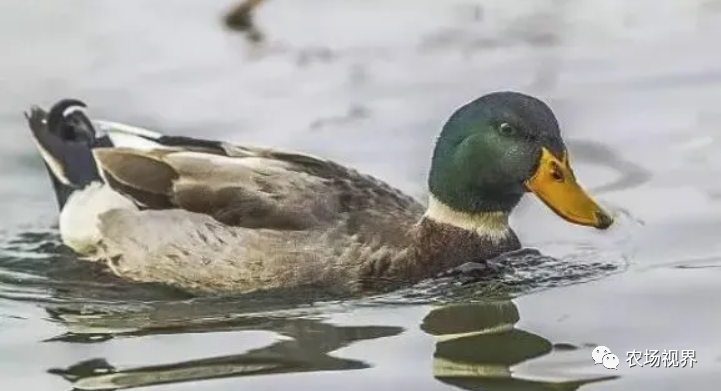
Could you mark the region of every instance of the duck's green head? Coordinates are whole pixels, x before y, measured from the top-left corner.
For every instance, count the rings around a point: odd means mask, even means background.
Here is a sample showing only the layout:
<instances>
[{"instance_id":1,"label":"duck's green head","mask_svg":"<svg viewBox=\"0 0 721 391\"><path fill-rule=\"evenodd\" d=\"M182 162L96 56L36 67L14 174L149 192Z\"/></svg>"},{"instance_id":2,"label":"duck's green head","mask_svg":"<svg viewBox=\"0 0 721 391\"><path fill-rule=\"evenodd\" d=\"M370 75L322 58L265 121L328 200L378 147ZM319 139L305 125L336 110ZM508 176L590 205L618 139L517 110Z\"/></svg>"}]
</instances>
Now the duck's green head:
<instances>
[{"instance_id":1,"label":"duck's green head","mask_svg":"<svg viewBox=\"0 0 721 391\"><path fill-rule=\"evenodd\" d=\"M604 229L613 224L613 219L591 198L577 182L569 163L568 152L562 139L557 121L551 109L539 99L516 92L496 92L481 97L458 109L445 124L435 146L429 180L429 188L435 202L439 202L451 211L466 215L483 215L493 212L509 213L517 205L524 193L533 192L559 216L573 223Z\"/></svg>"}]
</instances>

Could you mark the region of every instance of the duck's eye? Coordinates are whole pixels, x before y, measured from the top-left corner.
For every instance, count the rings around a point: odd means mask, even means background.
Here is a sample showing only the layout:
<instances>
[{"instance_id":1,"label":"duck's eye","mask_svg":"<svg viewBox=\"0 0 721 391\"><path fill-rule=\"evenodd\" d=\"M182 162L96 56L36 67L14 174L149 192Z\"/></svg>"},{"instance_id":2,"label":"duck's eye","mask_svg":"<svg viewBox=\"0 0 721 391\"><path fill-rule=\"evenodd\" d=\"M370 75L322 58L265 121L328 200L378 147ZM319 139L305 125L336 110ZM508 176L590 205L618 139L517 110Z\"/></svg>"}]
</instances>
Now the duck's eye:
<instances>
[{"instance_id":1,"label":"duck's eye","mask_svg":"<svg viewBox=\"0 0 721 391\"><path fill-rule=\"evenodd\" d=\"M504 122L505 123L501 123L498 127L499 132L504 135L509 136L514 135L516 132L516 128L509 124Z\"/></svg>"}]
</instances>

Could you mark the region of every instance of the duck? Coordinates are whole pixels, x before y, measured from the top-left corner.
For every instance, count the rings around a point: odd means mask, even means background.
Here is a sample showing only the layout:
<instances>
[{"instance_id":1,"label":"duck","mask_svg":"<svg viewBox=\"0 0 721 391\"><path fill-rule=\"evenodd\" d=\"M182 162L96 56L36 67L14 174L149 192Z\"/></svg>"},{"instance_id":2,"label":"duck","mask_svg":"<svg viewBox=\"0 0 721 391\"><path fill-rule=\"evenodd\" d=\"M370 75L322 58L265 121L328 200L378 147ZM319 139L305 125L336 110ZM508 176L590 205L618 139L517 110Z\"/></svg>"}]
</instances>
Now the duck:
<instances>
[{"instance_id":1,"label":"duck","mask_svg":"<svg viewBox=\"0 0 721 391\"><path fill-rule=\"evenodd\" d=\"M61 99L47 111L35 105L25 114L32 137L51 181L59 209L58 226L61 241L82 259L103 264L109 272L132 282L159 283L199 294L243 293L273 289L313 288L336 295L356 296L387 292L407 287L463 265L481 264L499 255L522 249L521 242L509 224L509 216L525 194L535 194L553 213L572 224L604 231L615 221L578 183L555 114L547 104L533 96L513 91L490 92L462 105L449 116L436 139L427 180L428 196L425 204L377 178L331 160L301 152L167 134L118 122L90 118L86 103L77 99Z\"/></svg>"}]
</instances>

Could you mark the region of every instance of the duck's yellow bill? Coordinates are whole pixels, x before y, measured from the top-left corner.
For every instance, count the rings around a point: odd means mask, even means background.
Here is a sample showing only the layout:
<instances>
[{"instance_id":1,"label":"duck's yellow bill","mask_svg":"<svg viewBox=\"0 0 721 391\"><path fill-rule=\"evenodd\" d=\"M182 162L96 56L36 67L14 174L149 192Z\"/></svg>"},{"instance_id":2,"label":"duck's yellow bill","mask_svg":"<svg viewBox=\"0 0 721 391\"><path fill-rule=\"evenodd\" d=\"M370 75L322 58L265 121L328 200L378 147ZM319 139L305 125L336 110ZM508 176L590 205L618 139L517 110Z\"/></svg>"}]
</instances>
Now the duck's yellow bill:
<instances>
[{"instance_id":1,"label":"duck's yellow bill","mask_svg":"<svg viewBox=\"0 0 721 391\"><path fill-rule=\"evenodd\" d=\"M525 183L528 189L538 196L544 203L558 215L568 221L579 225L590 226L600 229L605 229L613 225L613 218L596 203L577 182L565 154L562 159L558 159L547 148L542 148L542 152L537 170Z\"/></svg>"}]
</instances>

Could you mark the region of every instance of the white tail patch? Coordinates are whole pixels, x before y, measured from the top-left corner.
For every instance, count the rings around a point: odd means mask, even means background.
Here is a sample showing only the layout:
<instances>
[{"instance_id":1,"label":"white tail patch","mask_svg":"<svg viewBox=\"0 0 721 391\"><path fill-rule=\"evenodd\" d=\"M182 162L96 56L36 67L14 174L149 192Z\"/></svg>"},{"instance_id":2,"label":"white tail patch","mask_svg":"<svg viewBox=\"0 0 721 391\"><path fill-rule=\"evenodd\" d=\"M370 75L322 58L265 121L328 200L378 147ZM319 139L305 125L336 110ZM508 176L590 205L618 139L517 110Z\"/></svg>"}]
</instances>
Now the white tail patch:
<instances>
[{"instance_id":1,"label":"white tail patch","mask_svg":"<svg viewBox=\"0 0 721 391\"><path fill-rule=\"evenodd\" d=\"M424 216L436 222L453 226L469 231L474 232L481 236L487 237L494 241L500 241L508 237L511 231L508 224L509 214L504 212L493 212L473 214L455 210L434 197L430 195L427 209Z\"/></svg>"},{"instance_id":2,"label":"white tail patch","mask_svg":"<svg viewBox=\"0 0 721 391\"><path fill-rule=\"evenodd\" d=\"M93 182L83 189L75 192L71 195L60 214L59 223L60 232L63 243L82 255L87 255L93 253L102 238L99 229L99 215L113 209L125 209L138 210L134 203L113 190L108 186L99 182Z\"/></svg>"}]
</instances>

